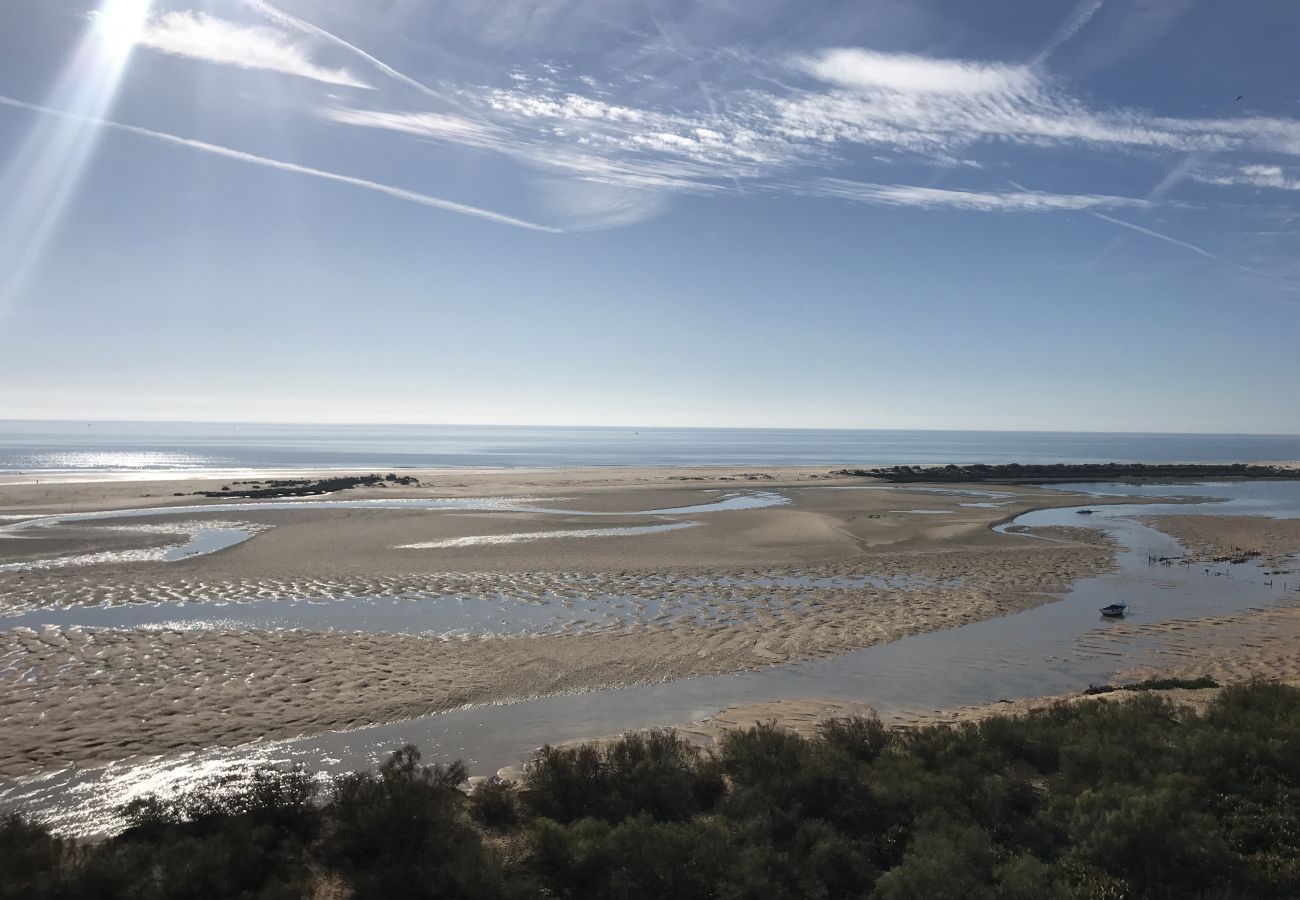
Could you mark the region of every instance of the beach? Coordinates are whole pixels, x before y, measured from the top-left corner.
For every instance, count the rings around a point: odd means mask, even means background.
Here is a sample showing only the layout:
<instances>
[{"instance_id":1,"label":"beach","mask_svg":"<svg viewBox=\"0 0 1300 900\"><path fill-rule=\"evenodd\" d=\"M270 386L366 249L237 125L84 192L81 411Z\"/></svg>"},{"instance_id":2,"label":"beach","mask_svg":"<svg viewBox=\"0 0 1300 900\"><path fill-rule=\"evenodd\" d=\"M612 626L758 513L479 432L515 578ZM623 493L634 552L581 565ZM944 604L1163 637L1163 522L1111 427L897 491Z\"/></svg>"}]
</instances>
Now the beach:
<instances>
[{"instance_id":1,"label":"beach","mask_svg":"<svg viewBox=\"0 0 1300 900\"><path fill-rule=\"evenodd\" d=\"M7 777L408 720L470 706L764 670L1008 616L1060 599L1077 582L1117 571L1117 545L1086 517L1006 534L992 528L1032 510L1125 503L1126 497L1085 496L1036 486L892 484L815 467L404 470L414 483L365 486L323 495L247 500L230 497L271 484L270 477L47 481L31 476L0 487L0 605L10 625L0 634L4 692L0 707L0 775ZM1173 641L1161 669L1191 671L1228 639L1237 655L1214 671L1232 679L1257 673L1296 677L1283 665L1286 642L1242 614L1203 624L1132 625ZM1249 539L1280 564L1287 557L1292 523L1263 518L1162 515L1159 523L1200 555ZM737 707L685 728L698 738L727 726L768 719L809 730L825 717L865 711L868 702L807 698ZM227 547L168 559L168 548L216 530L236 535ZM895 723L962 718L962 709L889 711ZM1111 628L1079 643L1123 644L1127 631Z\"/></svg>"},{"instance_id":2,"label":"beach","mask_svg":"<svg viewBox=\"0 0 1300 900\"><path fill-rule=\"evenodd\" d=\"M1036 506L1073 502L1058 492L1019 487L974 494L883 485L801 468L764 470L671 469L419 472L420 485L347 490L348 501L400 501L433 498L524 498L529 506L568 511L353 509L249 509L219 514L263 529L235 547L172 562L119 560L0 571L4 611L40 617L42 607L135 607L182 603L185 610L292 595L338 605L356 597L425 597L407 603L486 603L485 597L557 598L604 597L630 611L614 621L598 619L513 632L487 623L475 633L435 634L226 627L183 628L157 622L143 628L18 627L0 633L5 683L0 757L5 775L28 774L52 763L78 765L413 717L471 704L731 672L835 654L911 634L1003 615L1051 600L1078 578L1112 566L1106 541L1087 529L1066 529L1041 541L991 533L989 525ZM6 485L0 514L11 517L215 504L194 492L221 489L205 480ZM115 518L22 529L0 542L1 562L38 564L112 549L126 555L176 537L124 530L147 521ZM728 495L772 497L784 502L761 508L646 514L709 505ZM563 537L566 532L645 527L698 522L678 530L631 536ZM151 526L202 520L201 509L148 516Z\"/></svg>"}]
</instances>

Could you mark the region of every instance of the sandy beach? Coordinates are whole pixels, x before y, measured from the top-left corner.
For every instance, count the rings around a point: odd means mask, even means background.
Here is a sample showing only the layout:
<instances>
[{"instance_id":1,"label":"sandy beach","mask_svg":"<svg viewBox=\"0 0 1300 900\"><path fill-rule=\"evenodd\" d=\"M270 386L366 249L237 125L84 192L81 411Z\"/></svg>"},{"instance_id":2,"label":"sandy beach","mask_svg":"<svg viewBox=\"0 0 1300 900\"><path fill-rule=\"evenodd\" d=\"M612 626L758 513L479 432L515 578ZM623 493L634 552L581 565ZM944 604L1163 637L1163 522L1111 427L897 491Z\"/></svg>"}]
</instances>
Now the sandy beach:
<instances>
[{"instance_id":1,"label":"sandy beach","mask_svg":"<svg viewBox=\"0 0 1300 900\"><path fill-rule=\"evenodd\" d=\"M839 654L910 635L1004 616L1054 600L1079 579L1115 570L1114 548L1102 531L1086 527L1044 527L1027 534L999 534L990 527L1031 509L1080 504L1076 495L1036 487L899 485L833 474L823 468L717 469L419 471L417 485L366 487L293 502L255 501L208 513L223 483L209 479L36 483L36 479L0 487L0 611L24 623L0 632L4 693L0 705L0 775L13 777L67 764L79 765L401 720L463 706L733 672ZM1295 614L1275 610L1176 625L1124 624L1079 642L1089 653L1106 654L1125 641L1168 645L1152 669L1243 678L1256 673L1290 678ZM1226 547L1257 546L1280 565L1297 548L1293 522L1251 518L1169 515L1158 525L1211 559ZM826 717L864 711L864 705L813 699L734 709L686 729L701 740L723 728L769 718L806 731ZM168 562L158 553L214 524L242 531L241 543ZM405 631L348 611L381 601L408 618L430 610L430 628ZM286 598L307 624L241 624L241 618ZM979 716L969 710L913 710L890 715L901 724ZM130 611L135 625L77 625L82 609L104 616ZM103 512L104 518L21 526L35 517ZM438 626L444 609L455 610L459 627ZM434 509L411 506L437 500L462 504ZM1093 507L1126 499L1088 497ZM330 509L332 501L368 502Z\"/></svg>"},{"instance_id":2,"label":"sandy beach","mask_svg":"<svg viewBox=\"0 0 1300 900\"><path fill-rule=\"evenodd\" d=\"M0 773L17 776L54 763L87 763L400 719L470 704L735 671L839 653L910 634L1003 615L1051 600L1076 579L1112 567L1108 542L1091 529L1044 529L1043 540L992 533L988 527L1028 509L1076 502L1060 492L1024 487L944 493L828 475L826 469L730 470L631 469L419 473L420 486L359 489L321 499L526 498L530 507L568 512L500 510L329 509L243 510L218 516L260 528L250 539L218 552L170 562L132 559L130 553L176 537L132 530L146 520L119 518L22 529L0 541L0 578L0 603L8 614L58 607L186 603L179 611L293 595L344 604L356 597L490 598L514 596L555 603L603 602L622 618L564 623L542 634L520 630L464 636L285 629L175 628L18 627L0 633L4 688ZM212 504L192 492L214 490L211 481L8 484L0 495L0 514L11 517ZM734 492L778 494L780 505L715 512L646 512L712 504ZM553 536L565 532L642 527L695 522L678 530L632 536ZM201 509L149 516L151 526L200 522ZM122 559L82 558L108 550ZM39 567L72 556L77 564Z\"/></svg>"}]
</instances>

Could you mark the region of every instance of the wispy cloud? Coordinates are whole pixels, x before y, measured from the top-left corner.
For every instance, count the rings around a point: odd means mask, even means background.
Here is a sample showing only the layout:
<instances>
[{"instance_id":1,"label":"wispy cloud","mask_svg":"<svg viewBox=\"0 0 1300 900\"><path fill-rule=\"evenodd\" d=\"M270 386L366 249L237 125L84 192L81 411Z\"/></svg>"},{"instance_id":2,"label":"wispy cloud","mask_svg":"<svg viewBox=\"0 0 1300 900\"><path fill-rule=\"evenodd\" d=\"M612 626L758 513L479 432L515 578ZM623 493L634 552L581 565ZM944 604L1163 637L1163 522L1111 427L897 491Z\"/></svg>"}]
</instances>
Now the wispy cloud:
<instances>
[{"instance_id":1,"label":"wispy cloud","mask_svg":"<svg viewBox=\"0 0 1300 900\"><path fill-rule=\"evenodd\" d=\"M306 53L310 45L337 47L420 97L399 90L376 105L357 97L312 111L333 124L491 150L532 168L542 201L570 227L608 227L642 220L667 206L671 194L742 190L748 185L886 205L996 212L1141 208L1151 205L1187 178L1224 185L1289 189L1296 179L1279 169L1249 164L1203 172L1200 159L1262 153L1300 156L1300 121L1278 117L1179 118L1081 99L1045 63L1063 44L1124 23L1138 34L1156 34L1178 17L1150 11L1134 18L1101 0L1081 0L1029 63L941 57L841 46L764 60L738 52L710 57L721 69L704 84L695 70L676 81L661 68L649 74L623 70L612 84L565 64L540 63L488 84L425 83L330 31L285 12L266 0L237 1L266 18L274 28L250 28L196 13L168 13L153 22L145 43L167 52L364 86L346 69L325 69ZM1143 155L1165 167L1170 151L1189 155L1146 200L1091 190L1015 191L984 187L951 190L838 176L859 174L865 161L996 167L1008 146L1046 154L1066 149ZM649 44L681 54L658 23ZM566 177L576 183L571 191L557 187ZM286 31L310 41L298 45Z\"/></svg>"},{"instance_id":2,"label":"wispy cloud","mask_svg":"<svg viewBox=\"0 0 1300 900\"><path fill-rule=\"evenodd\" d=\"M73 120L171 145L294 174L303 175L373 191L408 202L534 231L555 232L560 230L485 209L369 180L274 159L223 146L164 132L103 119L85 117L0 95L0 105Z\"/></svg>"},{"instance_id":3,"label":"wispy cloud","mask_svg":"<svg viewBox=\"0 0 1300 900\"><path fill-rule=\"evenodd\" d=\"M1156 116L1139 109L1091 109L1042 71L1023 65L1007 65L833 48L793 60L794 68L815 80L815 84L759 90L750 85L708 93L706 110L616 102L584 81L562 86L555 78L521 79L513 87L462 91L467 101L504 128L517 130L532 148L604 158L625 167L670 161L691 166L703 183L762 178L796 166L842 164L844 155L858 148L952 164L987 146L1014 145L1045 151L1060 147L1193 153L1270 152L1300 155L1300 121L1263 117L1192 119Z\"/></svg>"},{"instance_id":4,"label":"wispy cloud","mask_svg":"<svg viewBox=\"0 0 1300 900\"><path fill-rule=\"evenodd\" d=\"M262 0L240 0L244 6L257 12L276 24L299 31L304 34L325 40L345 50L363 60L380 72L394 80L434 98L445 99L443 94L418 80L398 70L341 37L312 23L289 14Z\"/></svg>"},{"instance_id":5,"label":"wispy cloud","mask_svg":"<svg viewBox=\"0 0 1300 900\"><path fill-rule=\"evenodd\" d=\"M1023 66L926 57L908 54L884 53L857 48L834 48L809 57L796 58L795 65L822 81L853 89L881 89L904 94L935 94L960 96L1022 94L1035 87L1038 78L1030 68Z\"/></svg>"},{"instance_id":6,"label":"wispy cloud","mask_svg":"<svg viewBox=\"0 0 1300 900\"><path fill-rule=\"evenodd\" d=\"M369 85L355 77L345 69L324 67L313 62L306 48L279 30L267 27L243 25L215 17L203 12L174 11L165 13L145 23L137 40L138 44L167 54L254 70L271 71L313 80L328 84L369 89Z\"/></svg>"},{"instance_id":7,"label":"wispy cloud","mask_svg":"<svg viewBox=\"0 0 1300 900\"><path fill-rule=\"evenodd\" d=\"M1043 148L1068 144L1190 151L1228 151L1246 148L1300 154L1300 122L1287 119L1184 119L1155 116L1138 109L1092 110L1057 84L1027 67L972 68L970 64L922 66L919 70L930 74L912 79L878 77L852 80L836 73L832 62L842 57L843 50L828 50L801 66L827 83L827 90L807 90L772 98L778 131L792 138L829 143L864 144L923 154L950 154L977 142L998 141Z\"/></svg>"},{"instance_id":8,"label":"wispy cloud","mask_svg":"<svg viewBox=\"0 0 1300 900\"><path fill-rule=\"evenodd\" d=\"M341 124L395 131L417 136L476 146L499 147L507 139L504 131L476 120L451 114L427 112L409 113L337 107L328 107L318 110L318 115L325 120Z\"/></svg>"},{"instance_id":9,"label":"wispy cloud","mask_svg":"<svg viewBox=\"0 0 1300 900\"><path fill-rule=\"evenodd\" d=\"M1215 171L1198 171L1191 174L1193 179L1202 183L1223 186L1242 186L1293 191L1300 191L1300 175L1286 171L1279 165L1247 165L1234 169L1222 169Z\"/></svg>"},{"instance_id":10,"label":"wispy cloud","mask_svg":"<svg viewBox=\"0 0 1300 900\"><path fill-rule=\"evenodd\" d=\"M624 227L648 220L662 213L671 203L669 192L649 187L633 187L621 184L611 184L585 178L543 178L537 184L540 200L550 214L551 220L562 223L567 231L585 231Z\"/></svg>"},{"instance_id":11,"label":"wispy cloud","mask_svg":"<svg viewBox=\"0 0 1300 900\"><path fill-rule=\"evenodd\" d=\"M395 108L336 107L318 112L328 121L492 149L553 178L560 176L629 191L635 212L598 212L590 220L609 226L637 221L666 204L649 202L643 191L708 193L753 188L843 197L869 203L991 212L1141 208L1162 201L1205 156L1266 152L1300 154L1300 121L1267 117L1195 119L1159 116L1142 109L1094 107L1077 98L1043 66L927 57L840 47L805 54L770 65L750 58L734 80L721 79L704 94L666 95L657 79L608 83L564 66L544 65L531 72L513 69L509 86L461 86L455 93L467 115ZM1007 191L1000 188L951 191L839 177L839 172L861 170L864 155L875 161L980 167L982 154L1003 157L1009 145L1044 154L1069 150L1106 154L1143 154L1162 167L1170 151L1188 155L1145 200L1094 191ZM1084 3L1053 39L1066 40L1083 29L1102 7ZM592 210L624 195L593 191Z\"/></svg>"},{"instance_id":12,"label":"wispy cloud","mask_svg":"<svg viewBox=\"0 0 1300 900\"><path fill-rule=\"evenodd\" d=\"M943 189L901 184L880 184L821 177L812 182L807 190L821 196L834 197L878 205L912 207L926 209L955 209L988 212L1039 212L1094 209L1099 208L1135 208L1148 206L1147 201L1135 198L1089 194L1060 194L1020 189L1000 192Z\"/></svg>"}]
</instances>

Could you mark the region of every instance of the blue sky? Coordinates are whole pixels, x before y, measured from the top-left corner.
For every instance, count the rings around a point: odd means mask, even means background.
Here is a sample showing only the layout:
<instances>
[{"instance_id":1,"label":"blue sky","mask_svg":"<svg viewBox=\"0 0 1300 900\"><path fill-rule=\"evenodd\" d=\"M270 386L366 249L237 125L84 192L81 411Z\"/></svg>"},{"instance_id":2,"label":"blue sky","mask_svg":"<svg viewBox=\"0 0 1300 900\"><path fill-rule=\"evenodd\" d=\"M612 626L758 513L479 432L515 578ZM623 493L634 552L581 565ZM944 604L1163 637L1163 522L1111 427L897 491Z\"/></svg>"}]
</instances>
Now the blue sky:
<instances>
[{"instance_id":1,"label":"blue sky","mask_svg":"<svg viewBox=\"0 0 1300 900\"><path fill-rule=\"evenodd\" d=\"M1294 52L1300 6L1263 1L1097 0L1046 2L491 0L103 0L7 0L0 20L0 417L931 428L1300 432L1300 59Z\"/></svg>"}]
</instances>

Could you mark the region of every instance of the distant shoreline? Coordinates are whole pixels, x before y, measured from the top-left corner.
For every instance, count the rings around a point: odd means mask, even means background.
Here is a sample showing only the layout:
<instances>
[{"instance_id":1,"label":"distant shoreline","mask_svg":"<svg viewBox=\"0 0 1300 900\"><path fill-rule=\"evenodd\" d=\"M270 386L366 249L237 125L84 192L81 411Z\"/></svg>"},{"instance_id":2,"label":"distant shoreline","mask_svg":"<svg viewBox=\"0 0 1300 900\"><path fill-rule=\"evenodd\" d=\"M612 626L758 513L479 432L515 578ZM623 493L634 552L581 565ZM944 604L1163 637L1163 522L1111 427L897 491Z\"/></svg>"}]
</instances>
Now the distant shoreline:
<instances>
[{"instance_id":1,"label":"distant shoreline","mask_svg":"<svg viewBox=\"0 0 1300 900\"><path fill-rule=\"evenodd\" d=\"M0 468L0 487L38 483L65 484L111 482L204 481L240 478L319 478L399 472L405 475L446 474L486 476L497 475L612 473L623 475L683 475L696 471L709 480L728 469L737 474L837 478L871 478L890 483L978 483L1035 484L1149 480L1182 481L1209 478L1260 479L1300 479L1300 460L1233 463L1178 461L1157 463L1001 464L987 466L989 473L970 472L959 477L945 476L944 465L931 463L865 467L835 462L820 464L782 464L710 463L650 465L636 464L597 464L494 466L472 465L361 465L293 467L216 467L140 469L92 468ZM888 474L890 470L912 468L914 472L904 477ZM973 470L978 467L965 464L958 469Z\"/></svg>"},{"instance_id":2,"label":"distant shoreline","mask_svg":"<svg viewBox=\"0 0 1300 900\"><path fill-rule=\"evenodd\" d=\"M178 472L182 473L329 472L492 469L497 470L670 467L715 468L813 466L831 468L896 466L1097 464L1118 462L1168 465L1174 463L1231 464L1300 459L1300 436L1047 432L658 428L407 426L283 426L183 423L0 422L0 474L50 472L66 478L70 472Z\"/></svg>"}]
</instances>

